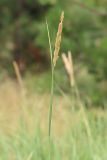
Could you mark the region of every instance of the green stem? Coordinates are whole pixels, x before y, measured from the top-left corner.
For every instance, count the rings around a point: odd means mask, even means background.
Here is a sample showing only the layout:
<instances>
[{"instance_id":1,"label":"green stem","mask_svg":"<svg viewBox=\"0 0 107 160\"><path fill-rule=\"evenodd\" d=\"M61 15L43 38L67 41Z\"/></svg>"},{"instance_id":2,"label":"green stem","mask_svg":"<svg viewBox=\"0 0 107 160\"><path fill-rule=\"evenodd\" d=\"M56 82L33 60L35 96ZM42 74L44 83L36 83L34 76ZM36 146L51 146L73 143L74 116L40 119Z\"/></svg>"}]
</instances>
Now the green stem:
<instances>
[{"instance_id":1,"label":"green stem","mask_svg":"<svg viewBox=\"0 0 107 160\"><path fill-rule=\"evenodd\" d=\"M54 67L52 63L51 66L52 64L51 68L52 66L52 71L51 75L52 73L51 77L52 75L51 84L51 95L50 102L49 115L49 138L51 134L51 128L52 118L53 104L54 88Z\"/></svg>"},{"instance_id":2,"label":"green stem","mask_svg":"<svg viewBox=\"0 0 107 160\"><path fill-rule=\"evenodd\" d=\"M51 96L50 101L49 114L49 132L48 130L49 138L51 134L51 130L52 116L53 102L54 90L54 72L53 59L53 55L52 48L51 44L50 35L49 29L47 21L46 22L46 23L48 35L49 44L50 50L51 64Z\"/></svg>"}]
</instances>

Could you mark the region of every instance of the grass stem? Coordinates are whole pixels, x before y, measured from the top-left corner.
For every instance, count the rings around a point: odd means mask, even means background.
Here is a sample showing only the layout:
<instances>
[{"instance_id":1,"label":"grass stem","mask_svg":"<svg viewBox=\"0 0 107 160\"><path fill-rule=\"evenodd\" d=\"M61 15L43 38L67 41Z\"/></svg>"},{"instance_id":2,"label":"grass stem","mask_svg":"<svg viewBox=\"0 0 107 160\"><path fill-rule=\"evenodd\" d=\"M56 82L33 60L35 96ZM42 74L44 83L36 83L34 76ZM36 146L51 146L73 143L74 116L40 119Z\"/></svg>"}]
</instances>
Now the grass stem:
<instances>
[{"instance_id":1,"label":"grass stem","mask_svg":"<svg viewBox=\"0 0 107 160\"><path fill-rule=\"evenodd\" d=\"M50 101L49 114L49 121L48 134L50 138L51 133L51 129L52 117L53 103L54 89L54 69L53 62L53 58L52 54L53 56L51 42L50 38L50 34L48 24L46 20L46 23L48 35L49 44L50 50L51 64L51 94Z\"/></svg>"}]
</instances>

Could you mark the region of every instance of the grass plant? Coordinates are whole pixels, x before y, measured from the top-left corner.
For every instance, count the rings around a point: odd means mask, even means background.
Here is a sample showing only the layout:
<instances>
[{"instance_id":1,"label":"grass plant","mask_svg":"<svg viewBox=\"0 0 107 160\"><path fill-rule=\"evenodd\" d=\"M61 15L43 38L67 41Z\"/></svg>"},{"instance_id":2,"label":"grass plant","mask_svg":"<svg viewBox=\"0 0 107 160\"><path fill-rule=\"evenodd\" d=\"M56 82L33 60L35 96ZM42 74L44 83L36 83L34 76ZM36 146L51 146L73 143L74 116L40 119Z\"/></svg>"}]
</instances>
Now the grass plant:
<instances>
[{"instance_id":1,"label":"grass plant","mask_svg":"<svg viewBox=\"0 0 107 160\"><path fill-rule=\"evenodd\" d=\"M62 12L61 18L58 29L58 32L56 37L55 48L54 53L52 50L49 30L47 21L46 23L47 25L48 36L50 49L51 61L51 97L49 93L39 94L35 92L27 92L26 96L23 96L22 92L19 92L24 83L26 83L21 77L16 63L14 63L14 67L19 85L20 85L20 89L16 83L9 80L0 85L0 160L106 160L107 158L107 110L95 109L92 105L92 108L88 109L85 108L85 103L81 100L81 96L78 89L74 75L73 65L71 53L69 51L68 56L63 55L63 59L67 73L68 73L71 87L74 91L71 100L71 95L64 95L63 91L61 90L62 95L58 96L54 94L54 71L59 54L61 39L62 27L64 15ZM52 111L54 105L54 120L52 124ZM52 133L51 143L49 145L49 140L51 136ZM50 105L50 110L48 114L48 106ZM75 110L71 110L74 104ZM51 133L52 126L54 132ZM49 122L49 125L47 127L47 121ZM54 96L55 101L52 100ZM49 114L49 120L47 118ZM47 134L47 129L48 131L48 137ZM49 102L49 97L51 98ZM24 87L26 89L25 84Z\"/></svg>"},{"instance_id":2,"label":"grass plant","mask_svg":"<svg viewBox=\"0 0 107 160\"><path fill-rule=\"evenodd\" d=\"M52 48L51 44L50 35L49 29L47 21L46 21L48 36L49 43L50 49L51 63L51 74L52 72L51 77L52 77L51 82L51 93L50 104L49 119L49 136L50 138L51 130L52 115L53 106L53 102L54 90L54 69L56 65L57 59L58 61L60 47L61 41L61 37L63 25L64 16L64 12L62 12L61 15L60 22L58 28L57 34L56 37L55 46L54 53L52 52Z\"/></svg>"}]
</instances>

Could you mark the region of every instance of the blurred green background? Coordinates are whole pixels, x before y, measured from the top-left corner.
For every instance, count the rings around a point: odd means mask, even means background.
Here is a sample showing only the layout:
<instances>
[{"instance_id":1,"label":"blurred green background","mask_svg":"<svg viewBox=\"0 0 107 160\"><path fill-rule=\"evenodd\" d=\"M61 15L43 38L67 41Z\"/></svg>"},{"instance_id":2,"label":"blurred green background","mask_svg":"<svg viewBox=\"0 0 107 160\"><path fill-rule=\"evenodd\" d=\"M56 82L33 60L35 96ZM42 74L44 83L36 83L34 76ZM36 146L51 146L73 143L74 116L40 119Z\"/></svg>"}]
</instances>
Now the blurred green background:
<instances>
[{"instance_id":1,"label":"blurred green background","mask_svg":"<svg viewBox=\"0 0 107 160\"><path fill-rule=\"evenodd\" d=\"M54 51L54 44L58 25L61 12L64 11L65 13L62 41L61 47L60 54L64 52L67 53L70 49L73 56L75 76L80 92L81 96L85 100L86 104L91 103L97 106L102 106L106 103L107 93L107 27L107 0L17 0L0 0L0 79L1 85L9 79L15 80L15 73L12 62L16 61L19 67L21 74L25 80L26 85L30 89L41 93L50 91L51 77L50 57L48 40L48 36L46 26L46 19L48 22L51 38L51 42ZM60 94L60 90L62 90L69 95L69 81L61 58L60 58L56 68L55 75L55 82L56 80L55 90L57 94Z\"/></svg>"}]
</instances>

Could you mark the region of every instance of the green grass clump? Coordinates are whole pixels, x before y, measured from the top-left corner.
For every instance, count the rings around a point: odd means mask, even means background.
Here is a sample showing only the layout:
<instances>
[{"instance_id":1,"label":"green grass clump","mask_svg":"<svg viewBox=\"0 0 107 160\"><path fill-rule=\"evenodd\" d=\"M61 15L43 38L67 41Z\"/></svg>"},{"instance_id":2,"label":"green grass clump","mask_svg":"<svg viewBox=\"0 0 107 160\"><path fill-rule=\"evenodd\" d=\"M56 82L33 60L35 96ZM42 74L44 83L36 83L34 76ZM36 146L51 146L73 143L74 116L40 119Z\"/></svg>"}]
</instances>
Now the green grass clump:
<instances>
[{"instance_id":1,"label":"green grass clump","mask_svg":"<svg viewBox=\"0 0 107 160\"><path fill-rule=\"evenodd\" d=\"M50 148L51 152L51 159L54 160L72 160L70 159L77 160L92 160L96 159L100 160L107 159L107 153L106 155L107 145L107 117L106 113L104 117L96 117L96 119L90 114L88 114L90 120L90 124L93 138L93 143L90 143L86 130L82 121L79 121L77 125L76 123L73 128L70 123L69 121L69 126L66 128L64 128L68 130L66 132L59 135L54 135L54 139L51 142ZM35 131L32 133L25 127L20 123L19 127L14 134L9 135L5 134L2 133L4 132L0 132L0 159L3 160L37 160L35 159L42 160L49 160L49 149L48 136L44 135L39 126L40 125L35 125Z\"/></svg>"},{"instance_id":2,"label":"green grass clump","mask_svg":"<svg viewBox=\"0 0 107 160\"><path fill-rule=\"evenodd\" d=\"M73 99L69 99L69 97L65 96L54 96L53 129L51 142L49 145L49 139L47 131L48 129L47 123L48 121L48 116L49 94L42 95L33 93L27 94L23 101L22 93L17 92L17 86L11 82L10 84L9 82L0 88L0 110L1 108L0 117L0 160L50 160L50 152L51 154L51 160L96 160L94 159L102 160L106 160L107 156L106 152L107 148L107 110L96 109L85 109L86 114L91 133L91 140L89 137L86 126L84 122L83 114L81 114L81 110L77 109L73 110ZM5 95L5 101L2 100Z\"/></svg>"}]
</instances>

